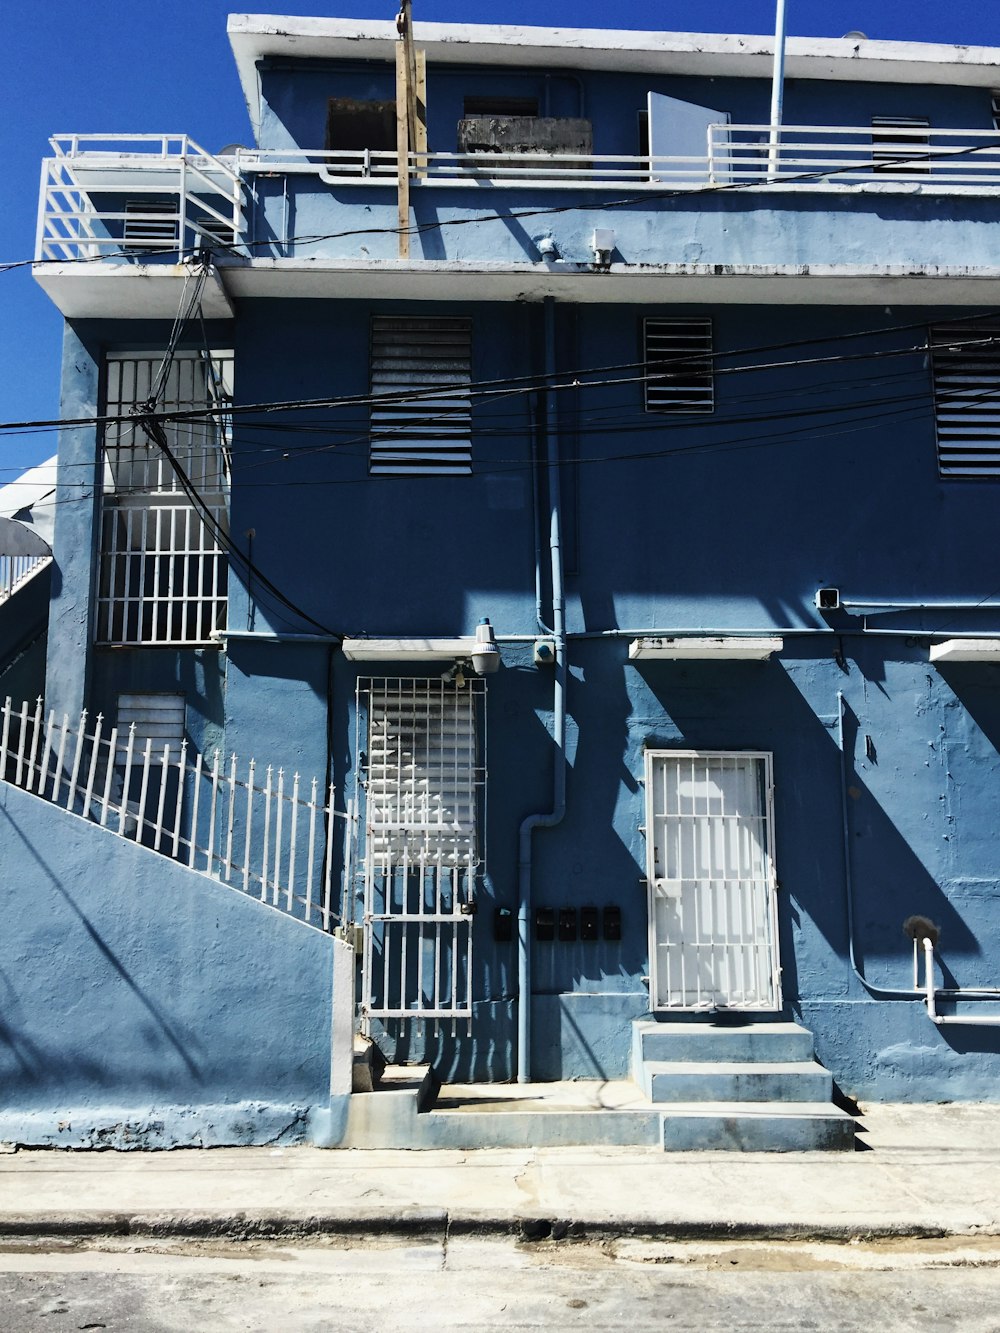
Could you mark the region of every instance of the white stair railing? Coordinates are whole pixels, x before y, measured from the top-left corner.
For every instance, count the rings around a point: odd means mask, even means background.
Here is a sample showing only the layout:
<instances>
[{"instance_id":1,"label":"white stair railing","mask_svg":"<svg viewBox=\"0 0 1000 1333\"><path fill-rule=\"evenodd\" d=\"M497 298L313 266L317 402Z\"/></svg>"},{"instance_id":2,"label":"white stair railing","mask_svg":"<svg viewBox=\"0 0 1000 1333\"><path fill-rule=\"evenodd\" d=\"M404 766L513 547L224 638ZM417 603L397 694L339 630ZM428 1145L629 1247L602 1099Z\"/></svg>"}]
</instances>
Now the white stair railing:
<instances>
[{"instance_id":1,"label":"white stair railing","mask_svg":"<svg viewBox=\"0 0 1000 1333\"><path fill-rule=\"evenodd\" d=\"M0 555L0 602L4 601L45 565L51 562L51 555Z\"/></svg>"},{"instance_id":2,"label":"white stair railing","mask_svg":"<svg viewBox=\"0 0 1000 1333\"><path fill-rule=\"evenodd\" d=\"M235 754L189 755L187 742L162 744L137 735L135 723L123 732L98 714L90 729L86 710L75 722L45 710L42 698L15 706L9 696L0 710L0 778L59 807L327 932L341 920L342 895L350 884L354 820L353 802L344 810L335 809L335 788L270 765L261 766L253 758L243 768ZM343 875L335 872L334 861L343 864Z\"/></svg>"}]
</instances>

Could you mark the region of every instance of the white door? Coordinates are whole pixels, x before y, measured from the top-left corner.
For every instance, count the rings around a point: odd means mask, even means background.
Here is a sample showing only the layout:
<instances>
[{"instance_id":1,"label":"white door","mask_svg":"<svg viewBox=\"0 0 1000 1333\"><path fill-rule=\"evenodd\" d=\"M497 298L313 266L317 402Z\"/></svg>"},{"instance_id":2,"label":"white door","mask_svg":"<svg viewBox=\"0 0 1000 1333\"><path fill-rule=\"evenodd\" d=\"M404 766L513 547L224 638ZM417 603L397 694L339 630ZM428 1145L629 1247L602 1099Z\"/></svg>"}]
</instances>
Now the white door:
<instances>
[{"instance_id":1,"label":"white door","mask_svg":"<svg viewBox=\"0 0 1000 1333\"><path fill-rule=\"evenodd\" d=\"M730 177L729 150L729 131L723 128L730 123L729 113L715 110L649 91L647 97L648 131L651 179L683 186L701 186L711 183L726 183ZM709 137L711 126L712 146L710 152Z\"/></svg>"},{"instance_id":2,"label":"white door","mask_svg":"<svg viewBox=\"0 0 1000 1333\"><path fill-rule=\"evenodd\" d=\"M645 766L651 1008L656 1012L723 1009L773 1011L781 1008L777 939L773 855L771 755L757 752L705 752L647 751Z\"/></svg>"}]
</instances>

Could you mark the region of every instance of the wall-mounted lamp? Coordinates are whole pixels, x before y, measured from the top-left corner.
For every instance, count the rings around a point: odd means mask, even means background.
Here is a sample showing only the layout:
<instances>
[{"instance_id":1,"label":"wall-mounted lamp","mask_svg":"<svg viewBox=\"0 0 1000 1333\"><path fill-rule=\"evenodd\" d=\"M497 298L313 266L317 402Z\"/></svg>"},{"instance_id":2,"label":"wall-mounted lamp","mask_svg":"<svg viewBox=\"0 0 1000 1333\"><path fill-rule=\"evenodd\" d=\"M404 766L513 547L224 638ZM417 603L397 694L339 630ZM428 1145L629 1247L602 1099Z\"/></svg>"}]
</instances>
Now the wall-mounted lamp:
<instances>
[{"instance_id":1,"label":"wall-mounted lamp","mask_svg":"<svg viewBox=\"0 0 1000 1333\"><path fill-rule=\"evenodd\" d=\"M592 245L594 253L594 261L598 266L609 267L611 263L611 258L615 248L615 233L613 229L605 228L595 228L592 238Z\"/></svg>"}]
</instances>

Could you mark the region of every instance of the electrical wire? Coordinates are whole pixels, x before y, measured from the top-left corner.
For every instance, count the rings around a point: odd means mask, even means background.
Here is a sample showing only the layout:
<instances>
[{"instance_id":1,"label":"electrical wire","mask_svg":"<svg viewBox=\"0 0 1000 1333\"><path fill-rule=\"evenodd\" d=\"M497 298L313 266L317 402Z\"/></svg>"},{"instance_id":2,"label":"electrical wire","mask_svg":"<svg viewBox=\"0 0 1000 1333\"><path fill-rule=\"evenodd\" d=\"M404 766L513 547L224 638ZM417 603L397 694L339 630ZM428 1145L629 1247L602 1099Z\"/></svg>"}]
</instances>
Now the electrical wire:
<instances>
[{"instance_id":1,"label":"electrical wire","mask_svg":"<svg viewBox=\"0 0 1000 1333\"><path fill-rule=\"evenodd\" d=\"M511 395L515 392L533 393L541 389L563 390L660 380L670 373L661 368L665 366L680 367L712 361L714 375L744 374L814 365L826 365L928 354L932 349L929 338L907 347L744 364L730 367L715 364L720 360L803 346L850 341L862 337L880 337L893 332L929 328L926 321L909 325L819 336L796 341L734 350L721 350L659 362L657 372L616 380L589 380L585 386L581 377L604 375L648 366L648 361L636 361L591 368L580 368L554 372L561 383L552 383L553 376L538 374L503 377L471 383L459 382L429 388L374 395L370 393L311 399L273 400L155 413L156 419L166 422L181 422L221 416L237 416L294 411L311 411L417 402L451 392L476 399ZM42 419L16 422L0 422L0 432L24 432L30 430L113 424L130 421L129 414L104 414L87 417ZM949 341L949 347L982 349L1000 345L1000 332L981 338ZM969 322L970 317L957 317L953 320L936 322L934 327ZM997 312L990 311L971 318L997 318Z\"/></svg>"}]
</instances>

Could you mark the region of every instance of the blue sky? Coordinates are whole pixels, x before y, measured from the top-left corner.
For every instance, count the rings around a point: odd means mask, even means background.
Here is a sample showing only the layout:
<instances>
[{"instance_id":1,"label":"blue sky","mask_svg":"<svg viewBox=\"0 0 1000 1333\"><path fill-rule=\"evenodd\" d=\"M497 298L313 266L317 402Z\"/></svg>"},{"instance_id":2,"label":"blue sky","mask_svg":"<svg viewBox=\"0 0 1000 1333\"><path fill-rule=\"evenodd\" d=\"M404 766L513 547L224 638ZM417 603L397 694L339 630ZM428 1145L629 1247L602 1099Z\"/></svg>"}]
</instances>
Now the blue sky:
<instances>
[{"instance_id":1,"label":"blue sky","mask_svg":"<svg viewBox=\"0 0 1000 1333\"><path fill-rule=\"evenodd\" d=\"M213 0L50 0L45 4L10 4L5 12L0 103L0 161L4 163L5 189L0 214L0 262L30 258L33 248L40 162L52 132L188 133L211 151L235 141L249 142L247 117L226 38L226 15L234 6ZM774 0L664 0L611 7L596 0L502 0L473 7L455 0L414 0L415 19L755 33L773 30ZM872 38L1000 45L1000 14L989 0L787 0L789 35L837 37L858 28ZM56 416L61 330L61 319L24 268L0 274L0 420ZM54 437L5 438L0 481L54 451ZM393 0L351 0L346 13L359 18L392 18ZM295 4L298 14L328 15L337 10L327 5Z\"/></svg>"}]
</instances>

